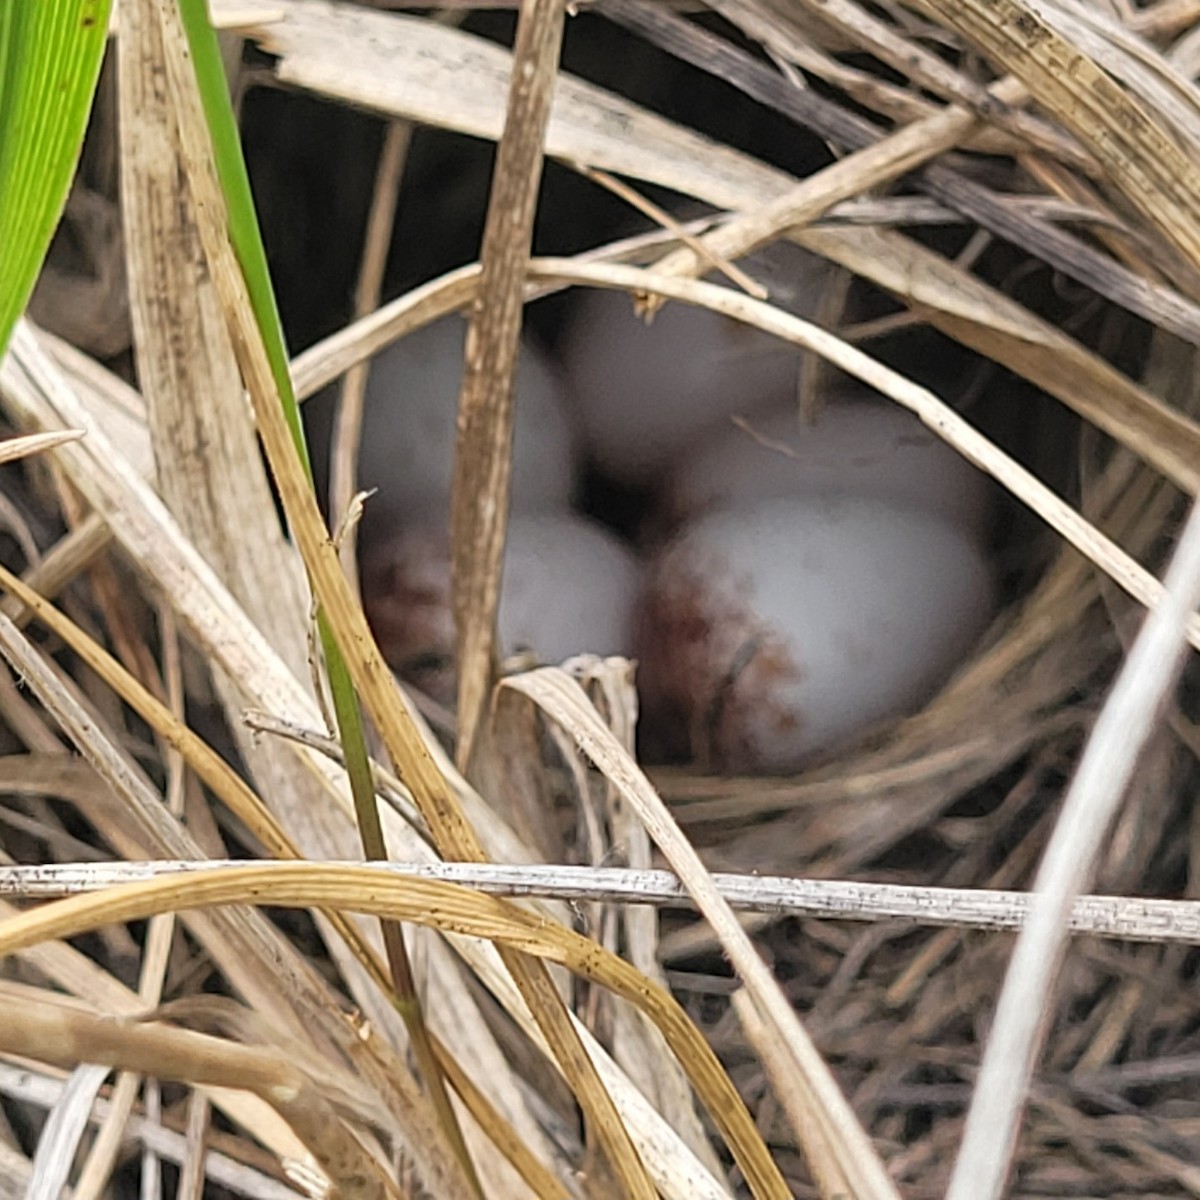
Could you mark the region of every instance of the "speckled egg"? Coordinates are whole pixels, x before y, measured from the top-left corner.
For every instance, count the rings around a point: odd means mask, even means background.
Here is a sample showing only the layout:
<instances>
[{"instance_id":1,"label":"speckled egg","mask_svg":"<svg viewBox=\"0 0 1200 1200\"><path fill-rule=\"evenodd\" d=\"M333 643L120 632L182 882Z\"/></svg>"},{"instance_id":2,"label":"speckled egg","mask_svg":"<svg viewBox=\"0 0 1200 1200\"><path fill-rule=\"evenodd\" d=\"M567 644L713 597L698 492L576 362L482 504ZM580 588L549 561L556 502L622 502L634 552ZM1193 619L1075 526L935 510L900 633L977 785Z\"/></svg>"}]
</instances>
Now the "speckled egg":
<instances>
[{"instance_id":1,"label":"speckled egg","mask_svg":"<svg viewBox=\"0 0 1200 1200\"><path fill-rule=\"evenodd\" d=\"M631 550L608 530L570 512L536 514L514 513L509 522L498 621L501 655L529 651L540 662L557 663L577 653L630 654L632 647L632 615L640 583L640 567ZM361 567L363 604L385 657L396 672L440 701L449 702L454 692L454 625L450 597L451 562L448 536L444 522L416 523L365 551Z\"/></svg>"},{"instance_id":2,"label":"speckled egg","mask_svg":"<svg viewBox=\"0 0 1200 1200\"><path fill-rule=\"evenodd\" d=\"M960 662L986 626L993 602L989 565L973 539L956 526L933 515L868 499L792 498L714 512L688 527L652 564L640 607L638 626L639 681L647 731L659 751L695 760L708 769L737 773L787 773L889 717L909 711L926 699Z\"/></svg>"}]
</instances>

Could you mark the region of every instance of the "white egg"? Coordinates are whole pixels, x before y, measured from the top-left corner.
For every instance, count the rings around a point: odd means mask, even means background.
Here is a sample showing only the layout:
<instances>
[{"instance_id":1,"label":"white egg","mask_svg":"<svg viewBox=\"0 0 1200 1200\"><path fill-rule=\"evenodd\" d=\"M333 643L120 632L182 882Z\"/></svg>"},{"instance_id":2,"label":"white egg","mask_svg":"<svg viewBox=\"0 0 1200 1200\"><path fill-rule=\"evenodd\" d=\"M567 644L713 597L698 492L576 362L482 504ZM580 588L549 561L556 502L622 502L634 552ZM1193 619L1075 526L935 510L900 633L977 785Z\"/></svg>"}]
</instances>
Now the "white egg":
<instances>
[{"instance_id":1,"label":"white egg","mask_svg":"<svg viewBox=\"0 0 1200 1200\"><path fill-rule=\"evenodd\" d=\"M788 496L821 495L872 498L919 509L947 518L972 533L983 532L995 491L990 480L908 411L880 400L866 388L840 387L811 423L802 423L795 402L746 419L749 429L732 426L716 430L678 459L666 487L666 509L674 519L683 519L713 508Z\"/></svg>"},{"instance_id":2,"label":"white egg","mask_svg":"<svg viewBox=\"0 0 1200 1200\"><path fill-rule=\"evenodd\" d=\"M498 625L505 653L529 648L543 662L557 663L575 654L624 655L631 654L633 609L641 579L640 567L632 551L612 533L595 523L573 515L540 514L513 517L506 549Z\"/></svg>"},{"instance_id":3,"label":"white egg","mask_svg":"<svg viewBox=\"0 0 1200 1200\"><path fill-rule=\"evenodd\" d=\"M557 663L577 653L630 654L632 649L632 615L640 583L640 567L630 549L606 529L572 513L513 514L509 521L498 622L501 656L528 651L540 662ZM365 551L361 569L364 606L387 661L401 675L441 701L449 701L454 689L454 626L450 597L450 547L444 522L414 524Z\"/></svg>"},{"instance_id":4,"label":"white egg","mask_svg":"<svg viewBox=\"0 0 1200 1200\"><path fill-rule=\"evenodd\" d=\"M665 549L650 571L638 621L639 683L650 740L661 750L691 757L712 770L753 773L787 772L886 718L915 708L954 669L981 633L993 606L989 565L969 535L937 517L872 500L807 498L768 501L756 506L723 510L702 518Z\"/></svg>"},{"instance_id":5,"label":"white egg","mask_svg":"<svg viewBox=\"0 0 1200 1200\"><path fill-rule=\"evenodd\" d=\"M436 321L382 351L372 362L366 391L358 468L360 489L378 489L365 511L364 532L369 534L372 524L393 524L419 511L448 510L453 471L458 398L462 380L466 321L456 315ZM573 491L577 457L576 440L562 382L555 370L529 342L523 343L518 361L511 503L515 509L565 507ZM328 446L332 421L332 394L312 400L314 444ZM327 448L318 452L318 462L327 457Z\"/></svg>"},{"instance_id":6,"label":"white egg","mask_svg":"<svg viewBox=\"0 0 1200 1200\"><path fill-rule=\"evenodd\" d=\"M635 313L631 298L625 292L593 291L584 293L564 338L563 360L578 418L590 453L601 471L628 485L657 482L655 475L687 442L728 417L796 394L802 353L788 343L709 310L670 302L648 324ZM802 316L812 316L829 273L822 261L797 249L782 256L791 278L778 289L789 297L784 306Z\"/></svg>"}]
</instances>

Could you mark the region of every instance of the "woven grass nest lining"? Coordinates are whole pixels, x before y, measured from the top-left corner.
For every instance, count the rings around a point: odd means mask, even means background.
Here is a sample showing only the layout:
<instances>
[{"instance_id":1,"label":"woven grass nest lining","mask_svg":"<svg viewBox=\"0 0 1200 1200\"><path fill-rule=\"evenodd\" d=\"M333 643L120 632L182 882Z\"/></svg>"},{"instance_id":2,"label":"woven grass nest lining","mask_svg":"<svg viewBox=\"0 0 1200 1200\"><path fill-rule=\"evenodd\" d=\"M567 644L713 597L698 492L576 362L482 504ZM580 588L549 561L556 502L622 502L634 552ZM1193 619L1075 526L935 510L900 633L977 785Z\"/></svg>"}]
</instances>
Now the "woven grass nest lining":
<instances>
[{"instance_id":1,"label":"woven grass nest lining","mask_svg":"<svg viewBox=\"0 0 1200 1200\"><path fill-rule=\"evenodd\" d=\"M853 754L795 780L730 782L665 771L656 779L714 866L959 884L1026 885L1121 641L1158 588L1136 561L1157 568L1200 461L1191 379L1197 331L1196 116L1190 12L1176 3L1116 17L1066 7L984 14L969 9L868 12L848 4L822 4L816 23L758 4L712 6L774 57L776 66L680 14L620 1L600 11L741 85L850 153L894 123L896 133L799 185L777 170L564 78L546 140L548 154L658 185L739 214L709 235L713 254L730 257L786 234L892 293L932 326L1042 388L1097 429L1080 454L1080 518L918 387L736 295L678 282L679 295L721 304L784 335L803 336L860 371L991 471L1071 542L995 627L981 651L929 708ZM941 1194L1008 944L998 938L808 922L778 926L763 943L906 1195ZM1183 949L1082 942L1072 957L1050 1051L1044 1061L1011 1194L1192 1194L1191 1020L1185 1002L1193 964ZM492 138L499 136L508 78L504 51L428 20L292 2L255 17L238 4L238 27L275 54L282 82L390 115ZM1050 321L898 231L932 200L1051 264L1154 327L1136 373L1123 373ZM1176 801L1191 764L1181 746L1195 741L1188 718L1177 712L1155 742L1097 871L1102 889L1172 891L1191 883L1188 815ZM255 701L304 725L319 724L304 696L257 660L254 636L217 648L228 612L194 623L211 594L188 545L155 546L155 522L130 511L120 541L232 678L255 679ZM405 297L296 361L297 386L309 393L402 330L469 301L479 282L469 269ZM738 1030L698 999L694 1007L770 1135L788 1144L793 1137ZM26 424L52 423L37 368L45 346L25 340L6 370L4 397ZM581 282L637 288L647 277L607 268L601 256L532 265L528 290ZM354 857L349 826L313 828L313 804L328 803L317 788L284 815L312 857ZM592 813L591 855L650 853L642 831L620 808ZM108 464L83 452L63 462L90 503L112 521L122 519ZM460 968L430 939L430 1006L479 1022L460 995ZM553 1147L514 1089L503 1099L526 1141L558 1165L580 1152L568 1133ZM520 851L443 761L498 861L519 860ZM695 964L710 945L702 926L676 927L659 947L673 964ZM289 779L290 752L241 740L256 779ZM991 190L973 176L973 154L1013 161L1014 195ZM634 962L651 972L658 935L630 917L619 938ZM602 712L621 727L622 683L602 675L593 688ZM238 975L210 926L205 943L244 996L256 994L252 970ZM785 1145L776 1155L797 1194L811 1194L805 1165ZM277 627L269 637L303 679L302 640ZM354 990L379 1028L397 1036L395 1017L360 985ZM146 435L126 429L118 445L148 475ZM492 1040L455 1049L509 1075ZM671 977L684 998L716 988L694 969ZM869 195L911 177L926 199ZM60 350L79 387L96 386L95 371ZM800 89L778 63L792 64L829 87ZM231 551L217 570L233 580L253 566ZM396 821L390 831L415 859L426 850ZM503 994L495 968L477 953L467 960ZM670 1120L699 1147L685 1104ZM509 1194L514 1184L498 1167L488 1194ZM586 796L591 787L570 752L564 756ZM695 1194L676 1176L668 1194ZM226 683L230 712L245 704ZM1009 68L1023 83L991 82ZM327 782L337 771L314 759Z\"/></svg>"}]
</instances>

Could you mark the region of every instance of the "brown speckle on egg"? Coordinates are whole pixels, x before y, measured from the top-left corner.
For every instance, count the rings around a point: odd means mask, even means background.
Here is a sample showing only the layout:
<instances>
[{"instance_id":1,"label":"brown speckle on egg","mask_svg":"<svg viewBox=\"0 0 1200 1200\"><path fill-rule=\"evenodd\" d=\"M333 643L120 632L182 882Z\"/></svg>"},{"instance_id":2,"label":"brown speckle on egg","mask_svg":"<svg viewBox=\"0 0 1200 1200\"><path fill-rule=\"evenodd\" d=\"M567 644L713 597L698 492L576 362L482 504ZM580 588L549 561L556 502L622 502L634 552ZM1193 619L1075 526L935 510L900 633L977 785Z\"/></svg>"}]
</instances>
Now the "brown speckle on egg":
<instances>
[{"instance_id":1,"label":"brown speckle on egg","mask_svg":"<svg viewBox=\"0 0 1200 1200\"><path fill-rule=\"evenodd\" d=\"M783 773L923 700L961 658L983 627L991 607L990 572L981 551L965 532L931 514L867 499L783 499L714 512L692 524L651 563L638 626L639 684L643 703L646 752L657 757L692 760L706 769L737 773Z\"/></svg>"}]
</instances>

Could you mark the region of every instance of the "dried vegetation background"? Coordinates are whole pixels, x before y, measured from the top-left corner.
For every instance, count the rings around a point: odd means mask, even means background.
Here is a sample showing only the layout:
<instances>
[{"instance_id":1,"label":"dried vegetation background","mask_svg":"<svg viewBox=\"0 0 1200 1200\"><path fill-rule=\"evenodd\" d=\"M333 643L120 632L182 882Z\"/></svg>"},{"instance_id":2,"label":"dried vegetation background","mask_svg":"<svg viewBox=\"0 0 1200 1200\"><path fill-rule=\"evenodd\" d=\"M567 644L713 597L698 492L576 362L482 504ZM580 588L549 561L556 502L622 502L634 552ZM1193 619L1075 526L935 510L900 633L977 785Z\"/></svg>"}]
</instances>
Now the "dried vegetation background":
<instances>
[{"instance_id":1,"label":"dried vegetation background","mask_svg":"<svg viewBox=\"0 0 1200 1200\"><path fill-rule=\"evenodd\" d=\"M1172 686L1180 645L1200 638L1184 575L1173 608L1158 582L1200 478L1200 7L1195 0L987 0L600 1L566 18L555 0L528 0L511 50L511 13L406 12L310 0L213 0L257 188L302 398L347 375L331 495L343 512L365 357L437 315L481 301L462 407L455 561L463 687L450 751L391 687L253 379L231 261L216 244L203 153L160 5L126 0L65 232L0 375L0 402L12 431L86 429L86 436L0 475L2 560L61 614L4 574L0 687L0 843L9 862L92 864L80 873L41 872L42 893L114 882L108 861L361 858L345 778L317 694L309 577L335 627L382 746L376 783L393 860L671 868L709 919L699 921L659 878L613 874L462 871L456 878L553 897L512 903L450 883L327 866L165 876L43 907L18 898L36 883L10 873L0 941L0 1196L252 1196L818 1196L1184 1196L1200 1194L1197 956L1194 696ZM650 772L669 813L632 761L636 703L627 664L587 662L495 680L490 629L502 540L513 338L523 302L573 285L605 286L712 306L807 347L910 409L1009 490L996 541L1010 600L977 653L925 710L795 779L727 779L677 767ZM1088 737L1148 607L1159 607L1159 639L1115 693L1040 880L1066 907L1077 889L1165 902L1090 902L1056 981L1055 913L1024 937L1027 969L996 1007L1025 904L995 891L1030 888ZM379 953L378 916L405 920L415 977L479 1180L469 1178L413 1064ZM821 331L711 269L786 238L844 269ZM499 141L493 185L414 169L433 129L459 148ZM620 240L634 202L709 217ZM1003 1165L1028 1066L1037 1066L1010 1172ZM720 888L764 909L746 918L753 949L719 898ZM288 224L289 189L324 207ZM771 874L830 882L771 892ZM427 247L481 262L448 272ZM1013 1031L1022 1006L1045 1030Z\"/></svg>"}]
</instances>

